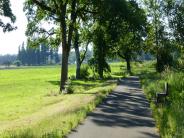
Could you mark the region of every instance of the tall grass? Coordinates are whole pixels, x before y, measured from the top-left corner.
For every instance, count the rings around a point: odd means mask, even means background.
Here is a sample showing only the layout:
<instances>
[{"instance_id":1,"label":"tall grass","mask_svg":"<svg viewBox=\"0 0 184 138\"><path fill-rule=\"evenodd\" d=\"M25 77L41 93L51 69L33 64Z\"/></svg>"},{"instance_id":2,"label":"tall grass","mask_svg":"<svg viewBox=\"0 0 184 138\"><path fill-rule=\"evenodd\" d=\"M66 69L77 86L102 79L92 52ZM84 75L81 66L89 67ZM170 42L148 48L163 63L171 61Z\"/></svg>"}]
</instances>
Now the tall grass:
<instances>
[{"instance_id":1,"label":"tall grass","mask_svg":"<svg viewBox=\"0 0 184 138\"><path fill-rule=\"evenodd\" d=\"M152 103L151 106L153 110L154 114L161 137L166 138L184 138L184 72L175 71L167 70L161 74L157 73L154 69L154 68L153 64L149 64L145 65L144 63L142 70L136 70L137 72L140 76L142 82L142 86L148 98ZM163 91L165 82L169 82L169 95L167 98L166 102L161 104L157 105L153 102L155 98L155 94Z\"/></svg>"}]
</instances>

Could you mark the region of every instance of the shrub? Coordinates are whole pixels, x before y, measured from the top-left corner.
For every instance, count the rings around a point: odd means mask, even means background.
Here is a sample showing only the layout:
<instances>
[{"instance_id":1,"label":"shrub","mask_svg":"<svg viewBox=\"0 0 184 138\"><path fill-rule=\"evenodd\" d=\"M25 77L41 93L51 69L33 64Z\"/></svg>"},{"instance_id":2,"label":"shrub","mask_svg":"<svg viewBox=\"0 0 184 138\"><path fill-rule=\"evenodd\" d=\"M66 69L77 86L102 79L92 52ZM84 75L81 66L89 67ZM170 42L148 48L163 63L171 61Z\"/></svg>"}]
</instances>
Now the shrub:
<instances>
[{"instance_id":1,"label":"shrub","mask_svg":"<svg viewBox=\"0 0 184 138\"><path fill-rule=\"evenodd\" d=\"M68 78L71 80L76 80L76 76L74 75L72 75Z\"/></svg>"},{"instance_id":2,"label":"shrub","mask_svg":"<svg viewBox=\"0 0 184 138\"><path fill-rule=\"evenodd\" d=\"M8 67L12 64L11 61L6 61L2 64Z\"/></svg>"},{"instance_id":3,"label":"shrub","mask_svg":"<svg viewBox=\"0 0 184 138\"><path fill-rule=\"evenodd\" d=\"M74 90L72 85L71 84L67 86L69 87L66 88L67 93L70 94L74 93Z\"/></svg>"},{"instance_id":4,"label":"shrub","mask_svg":"<svg viewBox=\"0 0 184 138\"><path fill-rule=\"evenodd\" d=\"M14 65L18 66L17 67L21 66L21 64L22 64L20 60L16 60L14 63Z\"/></svg>"},{"instance_id":5,"label":"shrub","mask_svg":"<svg viewBox=\"0 0 184 138\"><path fill-rule=\"evenodd\" d=\"M183 118L184 112L184 82L183 77L184 79L184 73L182 72L174 72L171 70L167 69L161 74L160 78L155 78L156 74L154 74L148 75L150 74L145 75L142 79L143 86L146 93L148 97L152 99L155 94L153 93L162 91L163 90L164 82L168 82L169 84L169 95L167 98L167 102L164 104L163 102L161 106L155 106L153 107L154 111L154 115L155 117L160 131L161 137L166 138L172 137L179 138L183 136L184 132L184 122Z\"/></svg>"},{"instance_id":6,"label":"shrub","mask_svg":"<svg viewBox=\"0 0 184 138\"><path fill-rule=\"evenodd\" d=\"M81 79L85 79L89 78L90 73L89 72L89 66L87 65L83 65L80 70L80 75Z\"/></svg>"}]
</instances>

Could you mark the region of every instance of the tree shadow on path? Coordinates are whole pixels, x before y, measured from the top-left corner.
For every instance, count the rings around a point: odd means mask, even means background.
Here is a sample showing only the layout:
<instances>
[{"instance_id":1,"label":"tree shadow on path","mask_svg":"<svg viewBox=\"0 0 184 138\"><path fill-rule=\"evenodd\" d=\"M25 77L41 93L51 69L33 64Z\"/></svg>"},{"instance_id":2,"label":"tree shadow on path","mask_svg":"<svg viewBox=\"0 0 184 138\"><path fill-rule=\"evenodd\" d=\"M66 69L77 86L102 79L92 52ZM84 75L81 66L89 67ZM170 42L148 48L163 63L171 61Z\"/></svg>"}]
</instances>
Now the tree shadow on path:
<instances>
[{"instance_id":1,"label":"tree shadow on path","mask_svg":"<svg viewBox=\"0 0 184 138\"><path fill-rule=\"evenodd\" d=\"M97 110L92 113L89 114L91 120L98 125L102 126L113 127L117 126L130 128L131 127L138 127L142 126L149 127L155 127L155 123L153 119L152 120L151 112L149 108L149 104L142 92L140 88L140 84L138 78L126 78L128 79L123 79L120 84L119 89L117 89L104 100L102 104L97 107Z\"/></svg>"}]
</instances>

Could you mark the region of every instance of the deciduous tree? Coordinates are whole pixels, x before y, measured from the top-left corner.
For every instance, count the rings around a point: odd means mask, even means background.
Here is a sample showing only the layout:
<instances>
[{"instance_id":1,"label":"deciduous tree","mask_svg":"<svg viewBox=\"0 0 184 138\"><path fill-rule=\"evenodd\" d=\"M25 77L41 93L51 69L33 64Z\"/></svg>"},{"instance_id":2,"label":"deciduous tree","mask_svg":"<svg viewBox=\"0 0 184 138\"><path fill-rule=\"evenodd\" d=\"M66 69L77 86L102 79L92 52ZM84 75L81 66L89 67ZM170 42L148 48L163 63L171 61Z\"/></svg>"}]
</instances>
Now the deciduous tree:
<instances>
[{"instance_id":1,"label":"deciduous tree","mask_svg":"<svg viewBox=\"0 0 184 138\"><path fill-rule=\"evenodd\" d=\"M25 4L25 11L26 9L29 24L28 25L27 34L29 37L28 39L31 41L36 41L36 39L38 43L42 41L46 41L52 45L60 45L61 43L62 49L62 59L61 72L60 91L61 91L65 88L65 84L68 78L68 61L70 49L71 49L73 33L77 18L83 18L88 11L89 6L91 5L91 1L85 0L51 0L27 0ZM40 25L44 22L48 23L47 24L47 27L52 24L53 26L48 29L47 29Z\"/></svg>"}]
</instances>

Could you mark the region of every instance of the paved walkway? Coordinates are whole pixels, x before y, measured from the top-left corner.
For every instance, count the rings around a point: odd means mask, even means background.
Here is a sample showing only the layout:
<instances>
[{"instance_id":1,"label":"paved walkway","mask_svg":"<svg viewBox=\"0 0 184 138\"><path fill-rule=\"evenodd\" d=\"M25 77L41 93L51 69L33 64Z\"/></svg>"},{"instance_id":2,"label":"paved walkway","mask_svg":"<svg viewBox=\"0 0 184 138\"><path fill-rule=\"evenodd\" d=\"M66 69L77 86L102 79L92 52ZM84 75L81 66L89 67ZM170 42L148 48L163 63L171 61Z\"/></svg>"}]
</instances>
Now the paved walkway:
<instances>
[{"instance_id":1,"label":"paved walkway","mask_svg":"<svg viewBox=\"0 0 184 138\"><path fill-rule=\"evenodd\" d=\"M68 138L159 138L157 131L156 133L155 123L152 117L148 102L143 94L142 90L140 88L140 83L138 77L133 76L128 78L121 80L121 82L113 92L106 98L102 104L98 106L94 112L90 113L86 120L68 135Z\"/></svg>"}]
</instances>

